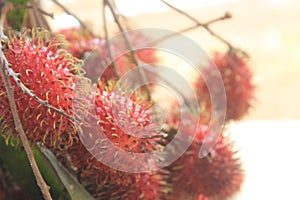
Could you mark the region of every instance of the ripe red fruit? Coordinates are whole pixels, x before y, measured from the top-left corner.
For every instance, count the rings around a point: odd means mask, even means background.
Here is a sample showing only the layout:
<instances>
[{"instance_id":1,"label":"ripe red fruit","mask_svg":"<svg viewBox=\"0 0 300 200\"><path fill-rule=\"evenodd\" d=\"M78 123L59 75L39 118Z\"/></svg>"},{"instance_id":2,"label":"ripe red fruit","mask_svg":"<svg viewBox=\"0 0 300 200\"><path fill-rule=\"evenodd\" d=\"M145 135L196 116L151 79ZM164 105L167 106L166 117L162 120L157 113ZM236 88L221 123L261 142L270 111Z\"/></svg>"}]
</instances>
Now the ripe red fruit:
<instances>
[{"instance_id":1,"label":"ripe red fruit","mask_svg":"<svg viewBox=\"0 0 300 200\"><path fill-rule=\"evenodd\" d=\"M109 82L106 86L101 82L99 82L95 98L95 102L96 114L99 119L98 123L107 137L109 139L117 146L122 149L130 152L141 153L149 152L160 149L162 147L156 142L159 138L157 134L159 129L160 124L156 124L155 116L151 109L152 103L145 101L141 95L137 93L133 93L130 97L125 94L125 87L119 88L124 91L117 94L114 90L115 86L113 82ZM149 135L151 134L155 134L157 135Z\"/></svg>"},{"instance_id":2,"label":"ripe red fruit","mask_svg":"<svg viewBox=\"0 0 300 200\"><path fill-rule=\"evenodd\" d=\"M226 96L227 111L226 116L226 121L231 120L238 120L242 118L248 111L251 106L251 101L253 98L254 87L252 83L252 74L247 63L245 55L240 52L235 51L231 51L224 54L220 53L215 54L212 59L213 63L210 63L208 67L204 68L202 71L202 75L207 78L210 84L214 83L215 75L215 70L214 66L215 64L222 77L224 84ZM206 121L210 120L211 106L214 106L217 110L219 106L217 101L216 105L211 105L210 95L207 88L206 84L203 78L201 76L195 84L200 105L203 110L207 112L201 116L202 120ZM218 86L212 86L215 88Z\"/></svg>"},{"instance_id":3,"label":"ripe red fruit","mask_svg":"<svg viewBox=\"0 0 300 200\"><path fill-rule=\"evenodd\" d=\"M115 73L112 62L109 56L109 51L108 51L106 42L102 40L98 45L98 46L92 53L87 56L85 60L85 64L84 68L86 72L86 76L92 80L93 82L97 82L101 74L101 80L107 81L113 79L117 79L116 73ZM122 36L118 36L110 41L110 49L111 49L116 69L121 77L123 75L128 71L136 66L130 54L129 49L125 44ZM149 43L149 39L141 33L132 32L128 32L127 35L130 42L136 54L139 61L149 64L153 63L157 63L158 59L156 55L156 49L146 48L148 43ZM152 76L147 79L153 78Z\"/></svg>"},{"instance_id":4,"label":"ripe red fruit","mask_svg":"<svg viewBox=\"0 0 300 200\"><path fill-rule=\"evenodd\" d=\"M65 28L67 29L62 29L57 32L57 34L61 34L64 35L66 40L64 44L64 48L75 57L82 59L84 55L84 53L92 51L97 47L100 42L101 44L101 40L100 38L95 36L90 32L86 30L79 28Z\"/></svg>"},{"instance_id":5,"label":"ripe red fruit","mask_svg":"<svg viewBox=\"0 0 300 200\"><path fill-rule=\"evenodd\" d=\"M173 197L186 195L186 198L197 195L202 198L207 199L226 199L228 198L240 190L241 185L243 181L243 172L240 161L236 156L236 153L233 149L233 145L224 135L220 135L214 149L209 154L209 155L203 158L199 158L199 150L203 145L204 139L207 135L207 125L201 125L198 129L194 141L188 150L176 161L168 168L171 172L170 177L173 177L171 181L173 185L174 191Z\"/></svg>"},{"instance_id":6,"label":"ripe red fruit","mask_svg":"<svg viewBox=\"0 0 300 200\"><path fill-rule=\"evenodd\" d=\"M149 200L157 200L161 199L162 194L166 191L167 185L164 180L166 173L162 170L158 171L154 173L129 173L116 170L105 165L100 162L93 157L87 150L84 145L80 142L72 146L68 152L68 155L72 165L74 166L77 176L84 187L93 195L95 199L105 199L128 200L142 199ZM104 156L110 156L105 154Z\"/></svg>"},{"instance_id":7,"label":"ripe red fruit","mask_svg":"<svg viewBox=\"0 0 300 200\"><path fill-rule=\"evenodd\" d=\"M63 52L58 49L56 39L51 40L47 45L43 40L44 31L34 31L35 38L30 39L23 36L20 38L12 37L3 51L7 59L15 73L19 74L21 82L34 94L41 99L48 101L49 104L64 111L64 113L73 116L72 106L74 90L75 75L78 71L77 65L79 61L70 55ZM19 115L28 139L33 142L40 142L44 143L48 146L65 145L72 143L73 138L75 134L75 126L73 121L64 116L53 111L42 105L27 94L26 95L11 77L11 82L14 88L14 95ZM8 100L7 94L1 77L0 80L0 105L1 129L7 139L10 137L11 133L15 133L13 119Z\"/></svg>"}]
</instances>

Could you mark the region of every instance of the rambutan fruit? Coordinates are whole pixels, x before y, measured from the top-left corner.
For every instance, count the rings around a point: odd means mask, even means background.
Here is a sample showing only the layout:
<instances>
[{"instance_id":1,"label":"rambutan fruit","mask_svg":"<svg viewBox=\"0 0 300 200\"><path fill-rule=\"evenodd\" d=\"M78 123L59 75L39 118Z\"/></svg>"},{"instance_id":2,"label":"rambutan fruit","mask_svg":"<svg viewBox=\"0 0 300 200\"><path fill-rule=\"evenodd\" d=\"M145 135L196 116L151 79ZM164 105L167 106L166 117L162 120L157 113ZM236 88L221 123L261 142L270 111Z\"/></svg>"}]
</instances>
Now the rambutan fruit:
<instances>
[{"instance_id":1,"label":"rambutan fruit","mask_svg":"<svg viewBox=\"0 0 300 200\"><path fill-rule=\"evenodd\" d=\"M93 51L98 45L102 41L101 38L97 37L93 34L90 32L81 28L65 28L67 29L62 29L57 32L57 34L61 34L61 35L65 36L65 40L66 40L63 46L64 50L65 49L74 56L80 59L82 59L83 58L85 53L88 52Z\"/></svg>"},{"instance_id":2,"label":"rambutan fruit","mask_svg":"<svg viewBox=\"0 0 300 200\"><path fill-rule=\"evenodd\" d=\"M251 106L251 102L254 97L254 87L252 81L252 74L250 70L248 65L247 58L244 53L234 50L236 51L230 51L224 54L222 53L216 53L213 57L211 63L201 71L203 76L199 78L195 85L200 106L204 112L200 119L205 121L209 121L212 108L212 106L216 109L218 109L219 105L211 105L211 101L209 92L203 77L205 77L210 84L214 83L213 79L216 79L216 70L218 70L222 77L225 89L226 97L226 112L226 121L233 120L238 120L242 118L248 111Z\"/></svg>"},{"instance_id":3,"label":"rambutan fruit","mask_svg":"<svg viewBox=\"0 0 300 200\"><path fill-rule=\"evenodd\" d=\"M86 76L96 83L100 79L103 81L107 81L113 79L118 79L116 72L117 70L118 75L121 76L123 75L131 69L135 68L136 66L130 52L130 50L125 44L123 36L119 35L121 36L116 36L109 41L110 48L113 59L113 64L109 55L109 51L107 47L106 41L102 40L98 45L98 47L85 58L85 63L84 68L86 72ZM150 64L154 64L158 62L158 58L156 55L156 50L152 48L147 48L147 44L151 40L139 32L130 31L126 33L129 40L136 54L136 57L140 62ZM147 79L153 78L152 76Z\"/></svg>"},{"instance_id":4,"label":"rambutan fruit","mask_svg":"<svg viewBox=\"0 0 300 200\"><path fill-rule=\"evenodd\" d=\"M110 80L106 86L103 82L99 82L95 95L95 114L98 121L96 125L100 127L106 137L105 142L101 141L99 146L99 138L97 133L88 132L87 138L84 139L84 145L80 141L70 147L68 151L61 154L61 156L66 155L75 170L80 181L96 199L123 199L127 200L144 199L159 199L167 189L167 183L164 181L166 174L165 170L159 170L155 172L131 173L131 169L140 166L141 163L136 164L132 161L139 158L133 158L131 153L145 153L159 150L162 148L157 141L160 136L146 137L139 137L148 134L149 129L144 127L148 127L152 129L156 127L151 118L151 103L145 100L138 93L134 93L130 96L126 96L124 92L117 92L113 89L118 86ZM105 149L108 140L119 149L129 153L116 152L110 149ZM114 168L108 166L101 162L102 158L110 161ZM122 171L117 170L116 166L125 165ZM145 160L138 160L147 164L152 163ZM122 91L126 88L120 87L117 91ZM116 158L122 161L116 165ZM100 154L95 156L95 152ZM80 133L85 135L85 132Z\"/></svg>"},{"instance_id":5,"label":"rambutan fruit","mask_svg":"<svg viewBox=\"0 0 300 200\"><path fill-rule=\"evenodd\" d=\"M236 155L236 151L233 150L233 145L223 133L220 134L216 143L216 144L212 150L205 158L199 158L199 152L201 147L205 145L207 134L208 126L204 125L200 125L198 128L195 139L189 149L177 160L169 166L171 181L174 191L171 197L181 196L181 198L188 199L192 196L198 196L204 199L218 199L223 200L227 199L239 191L244 178L241 162Z\"/></svg>"},{"instance_id":6,"label":"rambutan fruit","mask_svg":"<svg viewBox=\"0 0 300 200\"><path fill-rule=\"evenodd\" d=\"M71 165L73 165L78 178L82 185L92 194L95 199L108 200L108 199L123 200L134 200L138 199L153 200L159 200L168 189L167 183L165 181L167 173L163 170L159 170L154 173L149 172L145 173L132 173L119 171L103 164L94 157L91 153L87 151L86 147L79 141L79 142L73 145L67 153ZM109 156L108 154L103 156Z\"/></svg>"},{"instance_id":7,"label":"rambutan fruit","mask_svg":"<svg viewBox=\"0 0 300 200\"><path fill-rule=\"evenodd\" d=\"M163 148L156 142L159 138L159 129L160 123L156 124L155 116L151 109L152 103L144 99L142 95L136 92L129 96L126 95L126 88L122 86L119 89L123 91L117 93L113 90L116 87L114 82L109 82L106 86L103 82L99 82L95 98L95 107L99 125L109 140L110 140L118 147L126 151L137 153L151 152Z\"/></svg>"},{"instance_id":8,"label":"rambutan fruit","mask_svg":"<svg viewBox=\"0 0 300 200\"><path fill-rule=\"evenodd\" d=\"M33 38L28 38L25 34L19 37L13 36L9 39L7 46L3 49L4 54L11 68L19 77L21 83L26 87L37 97L47 102L51 105L61 110L69 116L73 116L73 109L72 111L74 89L76 74L80 71L77 66L81 62L58 48L57 39L54 38L47 43L44 40L45 30L33 30L32 34ZM11 82L14 88L14 95L19 115L28 139L33 142L41 142L48 146L53 147L57 145L66 145L71 144L75 136L76 131L76 127L73 121L65 116L54 111L43 105L27 94L17 85L15 81L11 78ZM16 134L14 128L14 123L7 96L6 90L4 86L2 78L0 78L0 113L1 129L5 137L8 139L12 132Z\"/></svg>"}]
</instances>

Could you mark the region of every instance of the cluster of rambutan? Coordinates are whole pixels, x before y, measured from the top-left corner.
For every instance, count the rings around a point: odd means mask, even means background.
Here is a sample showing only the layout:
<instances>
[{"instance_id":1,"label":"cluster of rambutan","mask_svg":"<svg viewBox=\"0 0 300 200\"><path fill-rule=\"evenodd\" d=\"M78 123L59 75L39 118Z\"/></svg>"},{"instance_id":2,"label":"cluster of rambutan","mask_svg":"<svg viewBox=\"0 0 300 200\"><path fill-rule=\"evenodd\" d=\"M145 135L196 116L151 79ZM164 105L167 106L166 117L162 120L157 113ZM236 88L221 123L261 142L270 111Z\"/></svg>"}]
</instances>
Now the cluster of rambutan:
<instances>
[{"instance_id":1,"label":"cluster of rambutan","mask_svg":"<svg viewBox=\"0 0 300 200\"><path fill-rule=\"evenodd\" d=\"M135 199L161 199L164 193L169 189L166 180L167 172L162 169L156 172L134 173L129 172L140 165L135 166L135 160L130 153L143 153L157 151L163 148L159 142L159 136L149 137L140 137L148 133L147 127L155 127L150 114L151 103L145 100L141 94L134 93L128 97L122 92L115 93L115 83L110 80L106 86L103 82L99 82L95 95L94 103L95 103L95 116L97 120L97 124L89 124L89 126L95 125L100 126L101 130L108 140L117 147L121 151L115 151L106 147L107 145L107 140L99 141L99 132L95 132L91 131L85 138L72 145L64 154L59 154L63 157L67 157L80 181L93 195L97 199L126 199L130 200ZM106 158L109 162L122 168L125 171L120 171L104 164L97 159L94 153ZM118 110L118 115L114 114L114 109ZM139 161L147 163L147 160ZM126 88L118 88L118 90Z\"/></svg>"},{"instance_id":2,"label":"cluster of rambutan","mask_svg":"<svg viewBox=\"0 0 300 200\"><path fill-rule=\"evenodd\" d=\"M127 96L126 87L120 87L115 91L116 83L109 79L116 79L115 70L110 63L111 68L104 69L104 80L97 80L97 88L93 102L98 126L109 141L123 151L117 152L111 152L97 141L97 133L88 135L89 140L84 143L78 139L78 130L73 120L43 105L28 94L12 79L17 108L28 139L33 143L39 142L56 151L57 147L65 149L57 155L62 159L66 159L81 183L96 199L124 199L128 200L139 199L188 199L195 196L199 199L226 199L238 192L243 181L243 172L240 160L237 156L231 141L221 132L214 147L205 158L199 158L199 150L206 145L209 127L210 113L213 107L210 102L210 96L204 81L201 77L194 86L197 91L200 107L206 112L208 117L204 120L200 120L201 124L192 120L185 120L183 132L187 137L196 134L191 145L184 154L168 167L154 172L140 173L132 173L120 171L107 166L96 159L94 154L98 149L100 155L107 157L113 162L119 159L123 159L123 169L138 167L131 164L133 158L122 152L145 153L162 150L172 136L165 138L160 135L146 137L150 130L158 128L152 115L151 109L152 103L147 100L142 93L134 92ZM73 55L61 50L57 38L45 42L42 32L35 32L35 37L11 37L3 51L12 70L17 73L21 83L30 90L32 94L61 110L69 116L76 116L73 109L76 77L81 76L80 69L77 65L81 62L75 57L82 58L86 52L92 52L99 56L93 57L93 62L85 64L87 73L91 73L91 78L95 75L93 63L104 63L108 56L105 42L100 38L78 29L68 29L59 32L69 41L64 48ZM231 51L225 54L216 54L209 66L201 72L209 79L214 79L214 64L222 76L226 92L227 112L226 121L239 119L246 113L250 106L250 102L253 97L253 87L251 83L251 73L243 55L236 51ZM0 78L0 112L1 132L8 139L12 134L17 136L14 129L14 123L3 81ZM122 74L135 66L128 53L116 59L117 70ZM154 50L141 50L137 52L138 58L145 62L153 63L157 61ZM167 122L167 126L177 131L179 124L176 115L171 115L172 120ZM128 35L136 42L145 41L140 35ZM188 126L196 122L198 126L195 134ZM111 46L116 52L118 46Z\"/></svg>"},{"instance_id":3,"label":"cluster of rambutan","mask_svg":"<svg viewBox=\"0 0 300 200\"><path fill-rule=\"evenodd\" d=\"M97 121L97 126L99 126L107 138L117 147L126 152L119 151L116 152L106 151L104 147L96 144L97 140L97 134L88 136L88 141L84 140L84 145L81 140L69 148L65 153L60 153L60 157L67 157L72 165L80 181L93 196L97 199L161 199L163 195L168 189L167 183L165 182L167 173L163 169L155 172L143 173L132 173L120 171L107 166L96 159L92 152L102 153L105 157L109 157L112 163L117 157L123 160L123 168L130 170L135 167L130 161L134 159L125 152L142 153L157 151L162 149L158 136L150 137L144 137L150 129L155 128L155 124L150 113L152 103L146 100L142 94L134 92L129 98L125 93L126 88L122 87L125 92L117 93L114 92L115 82L112 80L117 78L113 64L108 63L109 55L105 41L99 39L98 46L93 49L82 49L81 58L87 52L91 53L85 58L85 63L84 68L86 72L86 76L94 82L97 82L97 89L94 102ZM128 53L119 57L114 61L118 71L122 75L129 69L133 68L135 64ZM136 52L139 59L141 59L145 62L155 62L156 59L154 50L141 50ZM78 38L72 38L73 30L80 34L80 30L69 29L58 32L65 35L69 45L65 50L76 48L71 41L79 39L78 43L87 42ZM141 35L129 35L133 41L140 43L145 40ZM119 48L122 49L117 43L110 44L114 54L118 54ZM102 81L98 80L101 74ZM119 113L114 113L115 109ZM81 35L82 39L85 36Z\"/></svg>"},{"instance_id":4,"label":"cluster of rambutan","mask_svg":"<svg viewBox=\"0 0 300 200\"><path fill-rule=\"evenodd\" d=\"M46 42L44 36L44 31L35 30L30 38L25 34L19 37L11 37L7 45L3 50L9 64L20 80L18 84L12 79L10 80L13 85L18 112L28 139L33 143L39 143L51 149L61 157L70 159L71 163L76 170L80 181L95 198L102 199L160 199L167 186L164 180L165 172L162 170L156 173L130 173L118 171L107 166L98 161L86 148L78 138L75 122L65 115L72 117L76 116L73 109L76 79L81 70L77 65L80 61L64 50L59 49L58 39L54 38ZM107 87L100 82L97 89L95 101L96 109L96 114L99 119L98 124L110 140L124 150L139 153L158 150L162 147L156 142L157 138L141 138L126 134L123 129L119 128L112 112L112 96L114 96L113 87ZM127 109L123 117L126 119L124 126L129 125L135 132L142 131L144 127L153 125L148 111L152 103L142 100L141 96L135 94L127 99L120 109ZM14 123L5 88L1 78L0 80L1 132L8 140L11 135L17 136L14 127ZM33 96L37 97L64 112L63 114L57 112L37 101ZM108 152L107 156L116 157ZM17 85L23 83L23 88ZM127 97L122 97L122 101ZM60 149L59 154L56 149Z\"/></svg>"},{"instance_id":5,"label":"cluster of rambutan","mask_svg":"<svg viewBox=\"0 0 300 200\"><path fill-rule=\"evenodd\" d=\"M200 76L195 85L195 89L197 93L199 104L201 110L200 119L194 140L186 152L177 160L166 168L170 171L169 183L170 182L174 191L167 199L196 199L200 200L225 199L229 198L239 191L244 179L244 173L241 162L233 145L228 136L225 136L226 132L227 122L241 119L249 110L253 96L254 87L252 83L252 75L249 68L246 55L237 50L232 50L224 54L220 53L216 53L207 67L203 68L202 74L210 84L215 84L216 73L220 73L224 84L226 99L226 109L227 111L225 120L224 129L218 136L216 140L209 138L216 136L217 133L209 133L208 129L211 122L212 112L213 108L216 112L220 112L217 99L216 105L211 105L211 97L204 78ZM206 142L215 141L213 148L206 157L200 157L200 149L207 147ZM194 134L194 130L191 130L188 125L180 125L184 127L184 133L188 136ZM178 127L178 117L174 116L170 124L171 127ZM191 120L187 123L193 124L198 123Z\"/></svg>"}]
</instances>

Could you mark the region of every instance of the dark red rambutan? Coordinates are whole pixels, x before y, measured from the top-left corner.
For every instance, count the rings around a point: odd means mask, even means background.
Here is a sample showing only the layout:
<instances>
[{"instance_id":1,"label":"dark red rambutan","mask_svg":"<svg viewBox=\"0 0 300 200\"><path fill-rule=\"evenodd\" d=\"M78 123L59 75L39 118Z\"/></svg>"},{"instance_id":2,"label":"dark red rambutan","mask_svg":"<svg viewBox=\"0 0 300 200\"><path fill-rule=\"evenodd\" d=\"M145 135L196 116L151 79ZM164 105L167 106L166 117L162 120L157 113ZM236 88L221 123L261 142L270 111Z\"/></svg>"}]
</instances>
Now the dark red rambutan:
<instances>
[{"instance_id":1,"label":"dark red rambutan","mask_svg":"<svg viewBox=\"0 0 300 200\"><path fill-rule=\"evenodd\" d=\"M155 113L153 113L151 109L152 103L144 100L142 94L134 93L130 96L125 95L125 87L119 88L124 91L116 93L114 90L115 86L114 82L109 82L107 86L101 82L99 82L95 98L95 104L96 114L98 118L98 123L108 139L112 141L117 147L130 152L141 153L149 152L161 149L161 146L157 142L159 134L160 123L156 124Z\"/></svg>"},{"instance_id":2,"label":"dark red rambutan","mask_svg":"<svg viewBox=\"0 0 300 200\"><path fill-rule=\"evenodd\" d=\"M102 42L101 38L97 37L90 32L81 28L65 28L67 29L62 29L57 32L57 34L60 34L64 36L66 41L64 43L63 48L65 49L74 56L80 59L84 58L84 53L92 51Z\"/></svg>"},{"instance_id":3,"label":"dark red rambutan","mask_svg":"<svg viewBox=\"0 0 300 200\"><path fill-rule=\"evenodd\" d=\"M202 125L198 127L196 136L190 148L177 160L168 167L171 173L170 176L174 191L170 198L180 196L187 199L191 197L198 196L204 199L218 199L223 200L230 197L239 191L244 178L241 162L236 155L236 151L233 150L233 145L222 133L219 137L216 144L210 153L205 158L199 158L199 149L203 146L205 141L204 138L207 137L207 125Z\"/></svg>"},{"instance_id":4,"label":"dark red rambutan","mask_svg":"<svg viewBox=\"0 0 300 200\"><path fill-rule=\"evenodd\" d=\"M96 199L118 199L122 200L149 199L161 199L162 194L167 191L167 184L165 181L166 172L163 170L159 170L154 173L147 172L143 173L130 173L129 170L135 167L131 157L118 152L118 157L128 161L121 162L127 167L128 172L118 170L110 167L97 160L94 156L95 151L90 151L97 146L97 134L89 133L90 134L85 142L85 147L80 141L69 148L68 152L63 152L60 156L65 157L69 160L76 172L78 178L82 184ZM99 82L95 97L95 108L98 124L105 135L115 146L128 152L143 153L161 149L161 147L156 141L157 137L140 138L141 134L147 134L147 126L153 128L153 123L150 110L151 103L144 101L142 97L135 93L128 97L123 93L116 93L113 88L117 86L112 82L108 82L108 85ZM108 150L104 153L99 153L103 157L111 159L112 163L117 156L117 153ZM98 147L105 152L105 143L101 143L103 145ZM114 106L116 106L117 113L114 112ZM117 98L117 102L113 101Z\"/></svg>"},{"instance_id":5,"label":"dark red rambutan","mask_svg":"<svg viewBox=\"0 0 300 200\"><path fill-rule=\"evenodd\" d=\"M92 194L95 199L108 200L108 199L123 200L134 200L138 199L153 200L159 200L168 189L167 184L165 181L166 173L164 170L160 170L153 173L132 173L119 171L103 164L100 162L88 152L85 146L80 142L73 145L67 153L73 167L81 184ZM109 156L108 154L103 156Z\"/></svg>"},{"instance_id":6,"label":"dark red rambutan","mask_svg":"<svg viewBox=\"0 0 300 200\"><path fill-rule=\"evenodd\" d=\"M43 39L44 31L40 30L36 30L33 34L34 38L28 38L24 35L19 38L11 37L7 45L3 51L13 71L18 74L22 83L35 95L41 99L46 101L51 105L63 111L66 115L73 116L72 106L75 80L75 75L78 71L77 65L80 61L65 52L58 50L56 39L51 40L47 45ZM14 95L19 115L28 139L33 142L40 142L44 143L48 146L53 146L72 143L76 130L74 122L66 117L42 105L27 94L26 95L11 77L11 82L14 88ZM3 83L2 78L0 78L0 104L1 130L8 139L11 133L15 133L14 127L14 123L7 96L6 90Z\"/></svg>"},{"instance_id":7,"label":"dark red rambutan","mask_svg":"<svg viewBox=\"0 0 300 200\"><path fill-rule=\"evenodd\" d=\"M227 107L226 120L238 120L242 118L248 111L251 106L251 102L253 98L254 87L252 81L252 74L250 70L248 65L246 56L242 53L237 51L231 51L224 54L220 53L215 54L212 59L212 63L210 63L208 67L202 69L202 75L208 80L210 84L214 84L215 75L215 71L218 70L222 77L225 89L226 97L226 103ZM200 77L195 85L200 106L204 112L200 119L206 121L210 120L210 115L212 107L213 106L218 109L219 105L211 105L211 101L209 93L204 79ZM219 86L213 86L215 88ZM217 68L215 70L215 65Z\"/></svg>"}]
</instances>

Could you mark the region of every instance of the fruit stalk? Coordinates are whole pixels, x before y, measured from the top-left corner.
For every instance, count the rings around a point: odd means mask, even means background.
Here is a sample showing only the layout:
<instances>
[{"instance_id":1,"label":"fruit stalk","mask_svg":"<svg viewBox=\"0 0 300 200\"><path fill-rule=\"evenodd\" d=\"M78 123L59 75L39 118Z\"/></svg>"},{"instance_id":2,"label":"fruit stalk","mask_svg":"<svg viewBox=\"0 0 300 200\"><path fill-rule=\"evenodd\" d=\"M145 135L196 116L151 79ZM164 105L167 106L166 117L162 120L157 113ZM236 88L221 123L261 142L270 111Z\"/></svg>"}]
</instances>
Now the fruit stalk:
<instances>
[{"instance_id":1,"label":"fruit stalk","mask_svg":"<svg viewBox=\"0 0 300 200\"><path fill-rule=\"evenodd\" d=\"M106 45L108 52L111 63L112 61L112 66L116 77L119 79L120 75L119 71L118 70L115 62L112 58L112 51L110 41L108 37L107 22L105 10L106 6L107 5L103 4L103 8L102 12L103 16L103 25L105 36Z\"/></svg>"},{"instance_id":2,"label":"fruit stalk","mask_svg":"<svg viewBox=\"0 0 300 200\"><path fill-rule=\"evenodd\" d=\"M148 100L151 100L151 94L150 89L147 83L148 83L147 78L143 70L143 69L140 68L139 61L136 54L134 49L133 49L128 37L122 24L119 20L115 10L115 8L110 0L105 0L104 2L104 6L106 5L108 6L119 29L124 39L129 51L132 58L133 63L137 66L139 73L140 74L143 81L143 83L145 83L144 87L145 87L148 98Z\"/></svg>"},{"instance_id":3,"label":"fruit stalk","mask_svg":"<svg viewBox=\"0 0 300 200\"><path fill-rule=\"evenodd\" d=\"M204 26L208 27L210 25L217 22L224 20L229 19L231 18L231 14L228 12L225 13L225 14L221 16L214 19L208 21L204 23L197 22L195 25L189 26L185 28L179 29L176 33L172 33L168 35L161 37L160 38L155 40L150 43L152 44L156 44L172 37L177 36L178 36L178 33L183 33L197 29ZM214 31L213 33L215 34ZM210 30L211 32L211 29Z\"/></svg>"},{"instance_id":4,"label":"fruit stalk","mask_svg":"<svg viewBox=\"0 0 300 200\"><path fill-rule=\"evenodd\" d=\"M195 28L197 27L201 27L203 28L212 35L212 36L216 38L228 46L229 49L237 49L233 47L232 44L222 37L214 32L209 26L210 24L220 20L222 20L226 19L231 18L231 14L229 13L225 13L225 15L220 18L210 21L207 23L201 23L195 18L191 15L184 11L176 7L169 3L164 0L161 0L162 4L163 3L172 9L181 14L192 21L196 23ZM192 29L195 27L191 27ZM185 29L184 31L186 31Z\"/></svg>"}]
</instances>

